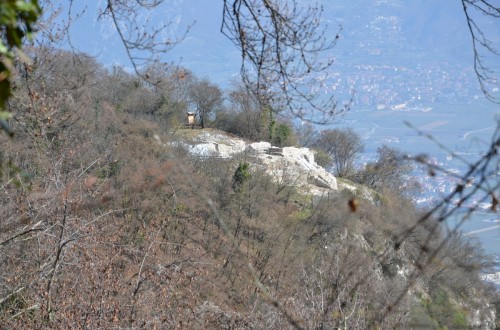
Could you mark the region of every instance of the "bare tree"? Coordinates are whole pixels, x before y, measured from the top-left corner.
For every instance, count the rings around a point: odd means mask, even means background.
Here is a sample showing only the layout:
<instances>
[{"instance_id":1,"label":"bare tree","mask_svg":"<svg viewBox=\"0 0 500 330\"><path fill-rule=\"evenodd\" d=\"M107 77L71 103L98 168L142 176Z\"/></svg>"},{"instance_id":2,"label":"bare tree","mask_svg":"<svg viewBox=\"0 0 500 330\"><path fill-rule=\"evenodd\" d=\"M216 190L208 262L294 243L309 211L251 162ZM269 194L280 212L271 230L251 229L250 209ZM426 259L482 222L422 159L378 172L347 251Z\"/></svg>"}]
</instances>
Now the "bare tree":
<instances>
[{"instance_id":1,"label":"bare tree","mask_svg":"<svg viewBox=\"0 0 500 330\"><path fill-rule=\"evenodd\" d=\"M140 67L157 60L159 56L166 53L183 40L189 31L190 26L187 26L184 32L180 36L168 34L168 30L174 23L173 21L157 24L152 22L151 14L160 7L164 0L127 1L120 0L106 0L105 7L99 14L99 18L110 18L114 25L125 48L126 52L135 71L138 75L147 80L147 76L141 74Z\"/></svg>"},{"instance_id":2,"label":"bare tree","mask_svg":"<svg viewBox=\"0 0 500 330\"><path fill-rule=\"evenodd\" d=\"M497 104L500 100L497 96L491 94L491 88L499 85L499 79L495 76L494 71L485 61L485 55L490 54L494 56L500 56L499 52L495 47L491 39L486 34L476 18L477 14L495 19L500 18L500 6L492 1L488 0L462 0L463 9L466 19L467 25L471 35L474 58L474 67L481 89L486 97Z\"/></svg>"},{"instance_id":3,"label":"bare tree","mask_svg":"<svg viewBox=\"0 0 500 330\"><path fill-rule=\"evenodd\" d=\"M373 188L379 190L383 188L388 188L392 190L411 195L414 191L418 189L418 184L409 177L414 167L410 160L406 156L405 154L397 149L384 145L377 149L378 156L376 161L368 164L358 173L356 175L356 180Z\"/></svg>"},{"instance_id":4,"label":"bare tree","mask_svg":"<svg viewBox=\"0 0 500 330\"><path fill-rule=\"evenodd\" d=\"M215 122L216 126L221 129L226 131L254 141L260 141L268 139L271 121L269 114L262 110L259 102L255 94L251 93L242 83L234 83L234 85L227 93L228 105L224 111L218 112Z\"/></svg>"},{"instance_id":5,"label":"bare tree","mask_svg":"<svg viewBox=\"0 0 500 330\"><path fill-rule=\"evenodd\" d=\"M328 38L327 29L321 18L323 10L318 4L301 7L294 1L266 0L253 1L241 0L224 0L223 18L221 30L235 45L240 50L242 58L241 73L244 82L258 96L260 101L266 104L278 104L300 118L323 122L346 109L340 108L332 96L325 98L319 95L325 88L322 83L325 73L334 64L332 59L326 60L320 59L320 55L334 47L339 37L340 27L332 39Z\"/></svg>"},{"instance_id":6,"label":"bare tree","mask_svg":"<svg viewBox=\"0 0 500 330\"><path fill-rule=\"evenodd\" d=\"M208 79L204 79L199 81L194 82L190 87L189 94L191 101L195 107L198 114L200 124L202 128L205 128L206 123L209 116L216 111L221 109L223 105L223 96L222 92L218 86L211 83Z\"/></svg>"},{"instance_id":7,"label":"bare tree","mask_svg":"<svg viewBox=\"0 0 500 330\"><path fill-rule=\"evenodd\" d=\"M360 137L350 128L343 128L339 129L323 130L314 144L315 147L329 155L332 158L335 176L346 177L354 174L354 162L358 154L362 151L364 147Z\"/></svg>"},{"instance_id":8,"label":"bare tree","mask_svg":"<svg viewBox=\"0 0 500 330\"><path fill-rule=\"evenodd\" d=\"M312 147L314 143L315 139L316 141L318 137L318 133L317 131L313 125L309 123L306 123L296 128L296 133L298 137L298 143L300 146L307 147Z\"/></svg>"}]
</instances>

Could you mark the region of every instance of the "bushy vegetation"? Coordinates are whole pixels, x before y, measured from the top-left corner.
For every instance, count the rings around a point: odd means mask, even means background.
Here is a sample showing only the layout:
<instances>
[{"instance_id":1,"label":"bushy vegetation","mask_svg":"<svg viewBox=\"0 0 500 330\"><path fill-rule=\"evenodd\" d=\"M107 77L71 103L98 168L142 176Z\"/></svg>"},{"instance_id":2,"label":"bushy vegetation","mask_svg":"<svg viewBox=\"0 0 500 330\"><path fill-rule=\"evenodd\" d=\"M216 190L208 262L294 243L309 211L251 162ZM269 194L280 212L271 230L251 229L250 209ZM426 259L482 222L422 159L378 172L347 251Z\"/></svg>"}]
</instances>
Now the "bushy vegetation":
<instances>
[{"instance_id":1,"label":"bushy vegetation","mask_svg":"<svg viewBox=\"0 0 500 330\"><path fill-rule=\"evenodd\" d=\"M296 141L294 128L292 124L285 120L277 120L275 113L268 105L263 105L251 92L241 85L235 84L232 89L228 92L228 106L222 111L217 112L214 124L215 127L243 138L253 141L266 141L278 146L287 146L294 145Z\"/></svg>"},{"instance_id":2,"label":"bushy vegetation","mask_svg":"<svg viewBox=\"0 0 500 330\"><path fill-rule=\"evenodd\" d=\"M337 129L330 129L321 131L319 135L313 143L313 147L314 147L328 155L332 161L332 162L326 166L333 166L334 174L339 177L352 177L355 172L355 160L364 149L364 145L361 140L360 136L355 133L351 128L339 128Z\"/></svg>"},{"instance_id":3,"label":"bushy vegetation","mask_svg":"<svg viewBox=\"0 0 500 330\"><path fill-rule=\"evenodd\" d=\"M264 172L252 167L243 156L228 160L192 158L172 143L170 132L178 128L190 103L190 80L198 81L187 72L165 68L154 84L147 84L117 68L106 70L89 57L48 49L34 49L38 59L31 68L18 67L15 94L9 108L16 118L10 122L17 135L12 139L2 134L2 158L20 169L15 173L3 173L0 203L3 213L0 223L0 322L4 328L235 328L260 329L307 328L379 328L464 327L478 314L482 325L489 325L487 304L489 288L480 280L480 273L491 264L475 242L458 236L442 245L443 230L438 222L430 220L420 225L402 245L395 244L395 237L414 225L421 214L409 200L386 184L378 206L347 191L320 199L301 195L291 187L277 187ZM280 122L270 131L272 116L239 97L238 109L217 111L213 123L251 139L278 137L284 145L294 135ZM244 130L247 124L255 125L254 129ZM356 209L350 207L356 198Z\"/></svg>"}]
</instances>

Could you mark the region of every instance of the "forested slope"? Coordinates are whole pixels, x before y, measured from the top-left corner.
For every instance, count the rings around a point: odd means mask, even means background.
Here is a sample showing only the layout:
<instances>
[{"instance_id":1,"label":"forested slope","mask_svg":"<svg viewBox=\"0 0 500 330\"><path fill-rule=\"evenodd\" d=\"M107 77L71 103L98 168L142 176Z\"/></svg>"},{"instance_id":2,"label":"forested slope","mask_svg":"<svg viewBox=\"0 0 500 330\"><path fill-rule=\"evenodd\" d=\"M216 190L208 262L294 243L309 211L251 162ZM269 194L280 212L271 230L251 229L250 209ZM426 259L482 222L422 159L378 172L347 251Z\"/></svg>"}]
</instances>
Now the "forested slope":
<instances>
[{"instance_id":1,"label":"forested slope","mask_svg":"<svg viewBox=\"0 0 500 330\"><path fill-rule=\"evenodd\" d=\"M479 277L491 262L472 239L456 236L442 244L443 227L431 220L423 223L399 246L393 238L416 223L423 211L415 208L409 198L382 188L376 203L346 191L318 200L297 191L293 185L274 184L266 173L248 170L243 158L220 159L191 157L182 147L156 141L173 142L189 105L190 72L150 67L151 74L158 74L156 84L147 84L119 68L105 69L89 57L50 49L33 49L34 64L17 68L14 96L9 103L15 137L2 136L2 168L0 236L0 324L5 328L110 328L114 327L278 329L287 328L447 328L495 328L495 316L492 291ZM257 138L267 136L265 120L256 112L224 112L224 123L237 131L235 118L259 118L261 125L251 132Z\"/></svg>"}]
</instances>

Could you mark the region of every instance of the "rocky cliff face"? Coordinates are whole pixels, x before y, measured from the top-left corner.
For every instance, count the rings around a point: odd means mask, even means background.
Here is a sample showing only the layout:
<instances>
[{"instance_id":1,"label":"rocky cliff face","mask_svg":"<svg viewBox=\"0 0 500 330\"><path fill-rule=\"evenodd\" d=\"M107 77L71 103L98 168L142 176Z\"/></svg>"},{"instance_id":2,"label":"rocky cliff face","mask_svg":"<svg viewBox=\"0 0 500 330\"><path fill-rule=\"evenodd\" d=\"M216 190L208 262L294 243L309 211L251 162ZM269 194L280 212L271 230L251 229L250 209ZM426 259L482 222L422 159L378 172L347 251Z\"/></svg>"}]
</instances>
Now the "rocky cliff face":
<instances>
[{"instance_id":1,"label":"rocky cliff face","mask_svg":"<svg viewBox=\"0 0 500 330\"><path fill-rule=\"evenodd\" d=\"M339 187L335 176L328 172L314 161L314 154L309 148L287 147L276 147L267 142L247 142L237 137L231 136L223 132L210 130L206 131L189 132L190 138L180 138L177 143L185 148L192 156L207 157L230 158L240 154L249 162L268 173L273 181L281 185L296 186L302 192L318 196L338 191L346 187Z\"/></svg>"}]
</instances>

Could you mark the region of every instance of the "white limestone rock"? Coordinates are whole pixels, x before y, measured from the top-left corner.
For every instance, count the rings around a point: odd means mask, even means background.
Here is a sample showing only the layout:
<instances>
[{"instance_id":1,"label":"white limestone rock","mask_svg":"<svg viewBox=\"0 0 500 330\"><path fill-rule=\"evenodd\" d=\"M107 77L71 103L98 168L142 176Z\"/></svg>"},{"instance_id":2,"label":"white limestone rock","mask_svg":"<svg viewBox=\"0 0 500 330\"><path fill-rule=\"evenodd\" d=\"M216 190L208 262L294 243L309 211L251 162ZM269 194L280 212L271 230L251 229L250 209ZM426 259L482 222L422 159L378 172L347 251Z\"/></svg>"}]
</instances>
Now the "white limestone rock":
<instances>
[{"instance_id":1,"label":"white limestone rock","mask_svg":"<svg viewBox=\"0 0 500 330\"><path fill-rule=\"evenodd\" d=\"M333 190L337 190L337 184L336 179L332 176L321 176L323 175L316 173L318 172L311 172L307 178L307 182L313 185L323 188Z\"/></svg>"},{"instance_id":2,"label":"white limestone rock","mask_svg":"<svg viewBox=\"0 0 500 330\"><path fill-rule=\"evenodd\" d=\"M218 152L215 144L211 143L199 143L201 144L197 144L188 146L188 150L192 155L200 157L218 156Z\"/></svg>"},{"instance_id":3,"label":"white limestone rock","mask_svg":"<svg viewBox=\"0 0 500 330\"><path fill-rule=\"evenodd\" d=\"M248 157L248 161L266 171L272 180L280 185L293 186L297 187L301 192L319 196L329 192L338 190L336 178L330 173L316 163L314 159L314 154L309 148L287 147L282 148L273 146L268 142L261 142L247 143L242 139L218 132L208 131L200 134L192 138L191 142L182 142L190 154L200 157L209 157L230 158L239 153L245 153Z\"/></svg>"},{"instance_id":4,"label":"white limestone rock","mask_svg":"<svg viewBox=\"0 0 500 330\"><path fill-rule=\"evenodd\" d=\"M268 142L256 142L249 144L245 150L251 154L258 155L263 154L267 154L268 150L271 148L271 144Z\"/></svg>"}]
</instances>

